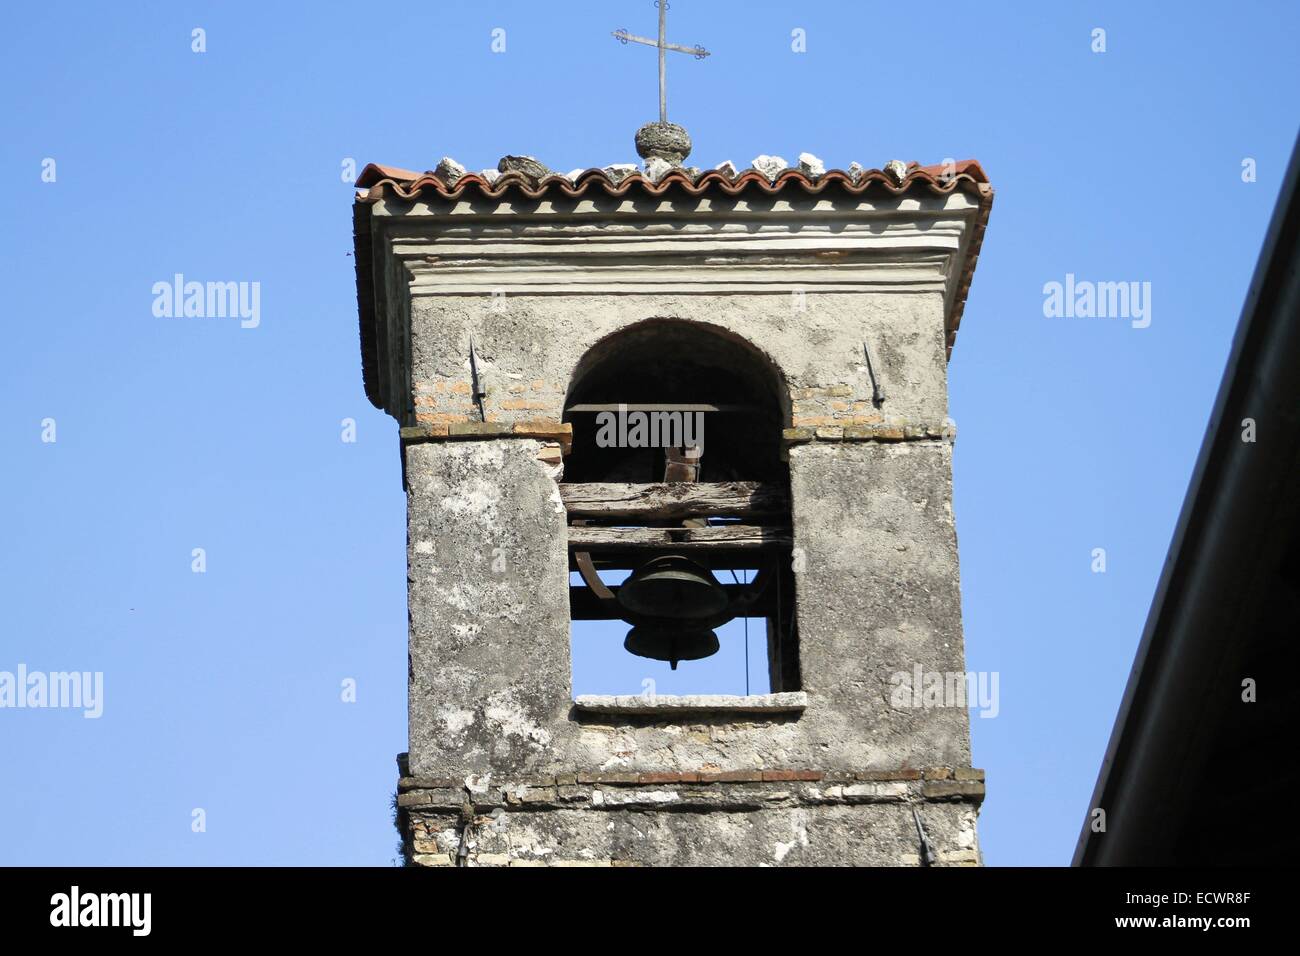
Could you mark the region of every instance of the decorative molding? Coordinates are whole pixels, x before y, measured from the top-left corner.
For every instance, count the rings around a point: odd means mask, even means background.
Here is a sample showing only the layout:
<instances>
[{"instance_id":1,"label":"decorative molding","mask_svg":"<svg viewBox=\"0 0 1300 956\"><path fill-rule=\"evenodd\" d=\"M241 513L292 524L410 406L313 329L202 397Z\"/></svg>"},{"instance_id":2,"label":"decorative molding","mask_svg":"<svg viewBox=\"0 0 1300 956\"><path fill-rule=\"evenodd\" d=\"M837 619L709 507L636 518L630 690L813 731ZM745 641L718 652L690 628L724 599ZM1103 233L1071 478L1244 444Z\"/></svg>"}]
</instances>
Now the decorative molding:
<instances>
[{"instance_id":1,"label":"decorative molding","mask_svg":"<svg viewBox=\"0 0 1300 956\"><path fill-rule=\"evenodd\" d=\"M963 192L944 195L845 199L756 197L752 200L684 199L619 199L529 202L525 208L467 202L375 203L374 225L379 244L404 267L410 295L789 294L797 289L812 292L940 292L950 304L972 227L980 213L979 201Z\"/></svg>"}]
</instances>

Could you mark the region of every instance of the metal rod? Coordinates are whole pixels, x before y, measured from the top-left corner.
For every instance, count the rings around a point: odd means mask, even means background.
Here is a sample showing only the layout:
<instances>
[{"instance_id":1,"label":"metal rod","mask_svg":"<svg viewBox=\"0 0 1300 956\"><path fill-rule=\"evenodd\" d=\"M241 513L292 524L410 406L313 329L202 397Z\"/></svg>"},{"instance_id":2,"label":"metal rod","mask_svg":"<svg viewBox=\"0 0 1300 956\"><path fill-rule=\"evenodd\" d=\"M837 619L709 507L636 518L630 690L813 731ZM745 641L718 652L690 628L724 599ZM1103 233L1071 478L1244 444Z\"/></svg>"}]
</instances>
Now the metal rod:
<instances>
[{"instance_id":1,"label":"metal rod","mask_svg":"<svg viewBox=\"0 0 1300 956\"><path fill-rule=\"evenodd\" d=\"M745 688L745 695L750 696L749 651L748 626L748 616L742 617L744 632ZM727 569L738 586L742 583L740 578L738 578L735 569ZM747 573L742 570L742 574Z\"/></svg>"},{"instance_id":2,"label":"metal rod","mask_svg":"<svg viewBox=\"0 0 1300 956\"><path fill-rule=\"evenodd\" d=\"M913 814L916 828L918 834L921 852L921 858L923 866L932 866L936 860L934 851L924 827L918 810L913 806Z\"/></svg>"},{"instance_id":3,"label":"metal rod","mask_svg":"<svg viewBox=\"0 0 1300 956\"><path fill-rule=\"evenodd\" d=\"M653 47L658 47L658 41L630 33L624 30L613 31L611 35L623 42L632 42ZM709 51L697 46L693 47L672 43L665 43L663 49L689 54L698 58L704 58L710 55Z\"/></svg>"},{"instance_id":4,"label":"metal rod","mask_svg":"<svg viewBox=\"0 0 1300 956\"><path fill-rule=\"evenodd\" d=\"M745 692L746 696L750 696L750 666L749 647L748 624L749 616L744 616L743 621L745 648ZM742 576L746 575L746 571L742 571Z\"/></svg>"},{"instance_id":5,"label":"metal rod","mask_svg":"<svg viewBox=\"0 0 1300 956\"><path fill-rule=\"evenodd\" d=\"M667 124L666 99L666 52L670 50L690 54L698 59L703 59L711 54L702 46L689 47L666 42L666 12L669 5L668 0L655 0L655 4L658 9L658 34L657 41L631 34L626 30L614 31L612 35L622 43L632 42L656 47L658 56L660 123Z\"/></svg>"},{"instance_id":6,"label":"metal rod","mask_svg":"<svg viewBox=\"0 0 1300 956\"><path fill-rule=\"evenodd\" d=\"M484 401L486 391L482 388L478 374L476 353L473 339L471 334L469 356L472 381L472 394L473 400L477 407L482 421L486 423L486 415Z\"/></svg>"},{"instance_id":7,"label":"metal rod","mask_svg":"<svg viewBox=\"0 0 1300 956\"><path fill-rule=\"evenodd\" d=\"M667 123L666 110L666 18L667 0L658 0L659 13L658 28L659 89L660 109L660 123Z\"/></svg>"}]
</instances>

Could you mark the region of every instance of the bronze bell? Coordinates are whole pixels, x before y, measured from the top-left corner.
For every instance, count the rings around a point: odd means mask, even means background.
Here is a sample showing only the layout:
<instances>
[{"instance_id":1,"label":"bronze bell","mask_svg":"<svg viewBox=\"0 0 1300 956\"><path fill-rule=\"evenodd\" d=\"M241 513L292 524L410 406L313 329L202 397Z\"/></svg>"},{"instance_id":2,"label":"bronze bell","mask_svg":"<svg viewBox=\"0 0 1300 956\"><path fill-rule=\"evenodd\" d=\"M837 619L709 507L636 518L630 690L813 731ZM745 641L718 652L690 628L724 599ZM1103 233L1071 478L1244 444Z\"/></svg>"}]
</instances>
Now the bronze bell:
<instances>
[{"instance_id":1,"label":"bronze bell","mask_svg":"<svg viewBox=\"0 0 1300 956\"><path fill-rule=\"evenodd\" d=\"M642 657L669 662L672 670L676 670L680 660L698 660L712 655L719 650L720 644L714 631L681 625L669 624L663 627L651 625L637 625L629 631L624 643L625 650Z\"/></svg>"},{"instance_id":2,"label":"bronze bell","mask_svg":"<svg viewBox=\"0 0 1300 956\"><path fill-rule=\"evenodd\" d=\"M663 555L651 559L639 567L618 590L617 600L636 624L629 632L624 643L625 649L638 656L669 662L674 671L681 660L696 660L710 656L719 650L719 641L713 630L701 622L715 620L728 608L728 594L705 567L681 555Z\"/></svg>"},{"instance_id":3,"label":"bronze bell","mask_svg":"<svg viewBox=\"0 0 1300 956\"><path fill-rule=\"evenodd\" d=\"M706 568L683 556L670 554L653 558L638 568L617 591L617 600L624 609L639 617L685 621L712 618L728 607L728 594Z\"/></svg>"}]
</instances>

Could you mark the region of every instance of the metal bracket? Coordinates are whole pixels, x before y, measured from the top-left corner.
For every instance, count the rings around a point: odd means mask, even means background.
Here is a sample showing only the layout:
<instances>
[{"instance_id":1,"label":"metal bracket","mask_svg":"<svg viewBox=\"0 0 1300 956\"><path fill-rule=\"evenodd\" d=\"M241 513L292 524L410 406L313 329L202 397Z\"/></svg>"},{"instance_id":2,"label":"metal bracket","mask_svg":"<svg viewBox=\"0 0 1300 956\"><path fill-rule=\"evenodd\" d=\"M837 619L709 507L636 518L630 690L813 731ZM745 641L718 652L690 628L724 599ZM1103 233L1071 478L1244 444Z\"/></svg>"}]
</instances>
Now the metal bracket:
<instances>
[{"instance_id":1,"label":"metal bracket","mask_svg":"<svg viewBox=\"0 0 1300 956\"><path fill-rule=\"evenodd\" d=\"M866 342L864 340L863 348L866 364L872 387L872 403L874 407L879 408L884 404L885 398L884 392L879 386Z\"/></svg>"},{"instance_id":2,"label":"metal bracket","mask_svg":"<svg viewBox=\"0 0 1300 956\"><path fill-rule=\"evenodd\" d=\"M913 810L913 815L920 842L922 864L925 866L932 866L936 861L936 857L923 825L918 809L914 805Z\"/></svg>"},{"instance_id":3,"label":"metal bracket","mask_svg":"<svg viewBox=\"0 0 1300 956\"><path fill-rule=\"evenodd\" d=\"M486 393L481 384L477 367L477 360L473 337L470 335L470 344L469 357L472 382L472 389L473 399L478 409L481 421L486 422L484 400Z\"/></svg>"},{"instance_id":4,"label":"metal bracket","mask_svg":"<svg viewBox=\"0 0 1300 956\"><path fill-rule=\"evenodd\" d=\"M614 601L615 597L613 593L599 577L589 551L574 552L573 557L583 580L591 590L594 596L603 601Z\"/></svg>"},{"instance_id":5,"label":"metal bracket","mask_svg":"<svg viewBox=\"0 0 1300 956\"><path fill-rule=\"evenodd\" d=\"M473 834L474 808L468 797L461 808L459 821L460 825L459 844L457 850L455 863L456 867L466 867L469 850L469 844Z\"/></svg>"}]
</instances>

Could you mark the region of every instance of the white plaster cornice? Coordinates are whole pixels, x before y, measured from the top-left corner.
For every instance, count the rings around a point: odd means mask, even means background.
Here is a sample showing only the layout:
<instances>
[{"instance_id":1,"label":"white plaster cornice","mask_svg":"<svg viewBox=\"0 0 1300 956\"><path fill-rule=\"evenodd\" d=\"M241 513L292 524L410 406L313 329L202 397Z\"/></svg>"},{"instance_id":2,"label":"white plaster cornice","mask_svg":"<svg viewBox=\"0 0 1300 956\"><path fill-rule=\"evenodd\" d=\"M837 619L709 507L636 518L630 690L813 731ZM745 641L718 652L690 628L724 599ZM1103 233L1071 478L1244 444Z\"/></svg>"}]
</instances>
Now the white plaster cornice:
<instances>
[{"instance_id":1,"label":"white plaster cornice","mask_svg":"<svg viewBox=\"0 0 1300 956\"><path fill-rule=\"evenodd\" d=\"M469 295L701 294L789 294L793 288L811 292L942 292L948 301L955 293L971 230L980 210L977 199L957 191L946 195L859 197L646 198L613 197L485 203L473 201L376 202L373 212L378 244L391 265L401 263L410 296Z\"/></svg>"}]
</instances>

